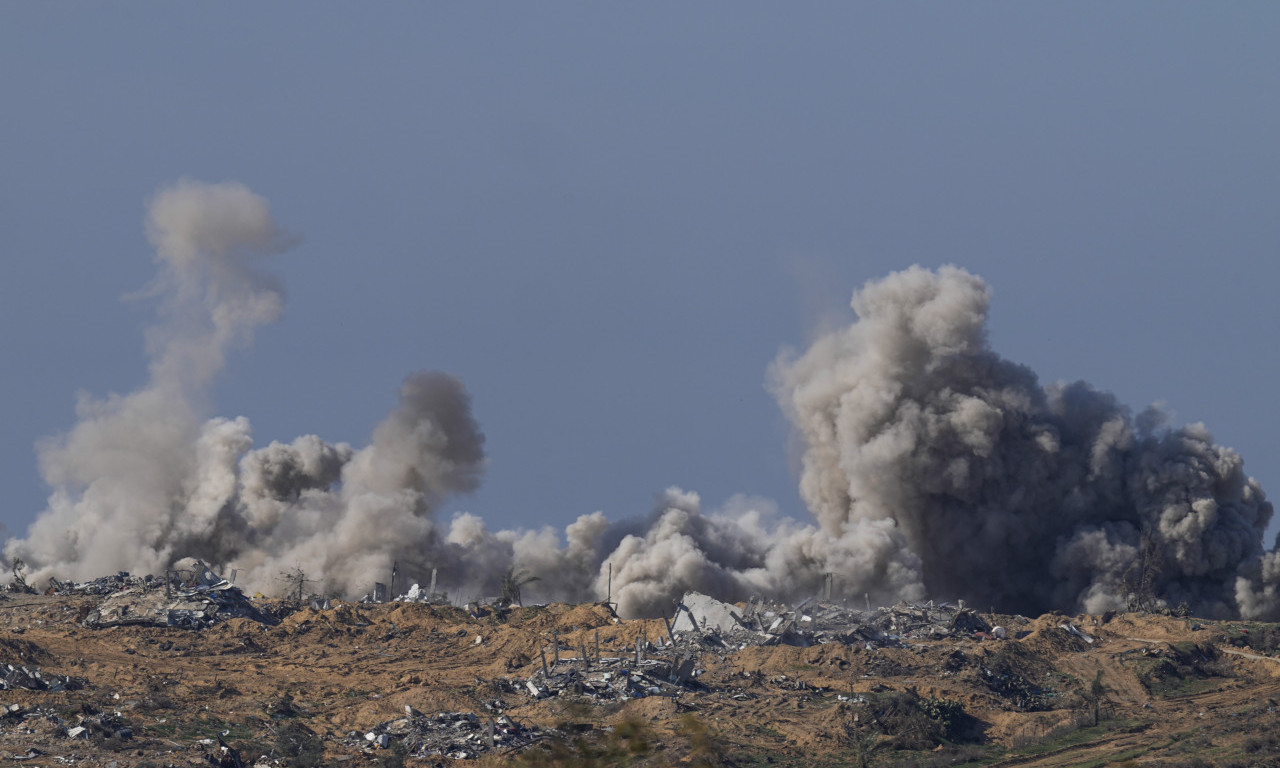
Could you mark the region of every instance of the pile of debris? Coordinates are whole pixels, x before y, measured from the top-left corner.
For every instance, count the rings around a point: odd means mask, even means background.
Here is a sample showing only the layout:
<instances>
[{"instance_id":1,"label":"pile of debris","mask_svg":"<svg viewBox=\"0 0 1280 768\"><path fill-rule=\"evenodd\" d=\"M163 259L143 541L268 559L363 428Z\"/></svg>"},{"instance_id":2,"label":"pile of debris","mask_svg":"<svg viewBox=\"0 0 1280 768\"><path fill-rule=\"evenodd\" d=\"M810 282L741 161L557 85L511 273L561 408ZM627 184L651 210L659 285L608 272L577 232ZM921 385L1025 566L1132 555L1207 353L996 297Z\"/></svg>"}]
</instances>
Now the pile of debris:
<instances>
[{"instance_id":1,"label":"pile of debris","mask_svg":"<svg viewBox=\"0 0 1280 768\"><path fill-rule=\"evenodd\" d=\"M509 753L524 749L547 737L551 732L522 725L504 714L493 720L482 721L472 712L450 712L426 716L411 707L405 706L406 717L382 723L362 734L354 732L347 738L350 746L363 746L366 751L389 748L393 742L404 747L407 758L447 757L453 759L474 759L489 751Z\"/></svg>"},{"instance_id":2,"label":"pile of debris","mask_svg":"<svg viewBox=\"0 0 1280 768\"><path fill-rule=\"evenodd\" d=\"M117 747L134 738L134 728L119 717L104 713L93 715L80 714L72 721L65 719L53 709L12 704L7 706L0 705L0 727L7 731L37 737L37 743L45 744L57 738L84 739L99 744L106 742Z\"/></svg>"},{"instance_id":3,"label":"pile of debris","mask_svg":"<svg viewBox=\"0 0 1280 768\"><path fill-rule=\"evenodd\" d=\"M586 696L597 701L622 701L650 696L674 696L682 690L695 687L695 677L703 671L696 668L693 654L687 651L674 660L661 658L643 658L637 662L614 657L604 657L582 664L581 659L569 658L547 666L547 671L537 672L526 681L525 688L532 697L540 699L558 695ZM658 650L654 645L649 650Z\"/></svg>"},{"instance_id":4,"label":"pile of debris","mask_svg":"<svg viewBox=\"0 0 1280 768\"><path fill-rule=\"evenodd\" d=\"M76 690L84 687L84 681L74 677L44 673L40 669L6 664L0 667L0 690L24 690L58 692Z\"/></svg>"},{"instance_id":5,"label":"pile of debris","mask_svg":"<svg viewBox=\"0 0 1280 768\"><path fill-rule=\"evenodd\" d=\"M581 696L597 701L620 701L651 696L679 696L683 691L703 692L709 689L697 680L704 670L698 664L704 653L780 644L807 647L822 643L858 644L870 648L902 645L906 640L957 637L1004 638L1002 628L993 629L982 617L960 604L944 603L901 604L864 612L837 604L806 601L792 607L751 599L744 609L692 591L684 596L673 620L663 620L667 635L652 642L646 637L637 637L634 652L621 656L601 656L598 635L592 653L584 636L575 648L553 633L549 649L540 650L540 667L523 684L523 690L536 699L558 696ZM576 655L562 656L562 650Z\"/></svg>"},{"instance_id":6,"label":"pile of debris","mask_svg":"<svg viewBox=\"0 0 1280 768\"><path fill-rule=\"evenodd\" d=\"M133 576L123 571L115 574L88 581L78 583L70 582L61 582L51 576L45 595L93 595L102 596L116 593L125 589L134 588L146 590L162 587L165 581L152 575L140 576Z\"/></svg>"},{"instance_id":7,"label":"pile of debris","mask_svg":"<svg viewBox=\"0 0 1280 768\"><path fill-rule=\"evenodd\" d=\"M702 648L676 646L676 635L668 633L668 641L654 644L645 636L637 636L634 651L624 656L602 656L598 631L594 643L589 645L584 634L580 639L578 649L562 641L558 633L552 633L550 655L546 648L540 649L540 668L524 682L523 687L528 694L537 699L559 696L584 696L597 701L623 701L651 696L674 696L685 690L708 690L695 679L705 671L696 666ZM576 656L560 656L562 651L576 651Z\"/></svg>"},{"instance_id":8,"label":"pile of debris","mask_svg":"<svg viewBox=\"0 0 1280 768\"><path fill-rule=\"evenodd\" d=\"M199 630L230 618L242 617L268 624L278 623L277 619L261 611L230 581L219 576L203 561L194 560L187 569L169 571L163 580L152 576L134 577L124 573L76 585L55 584L62 594L109 595L95 609L88 612L82 622L86 627L95 628L135 625L176 627Z\"/></svg>"},{"instance_id":9,"label":"pile of debris","mask_svg":"<svg viewBox=\"0 0 1280 768\"><path fill-rule=\"evenodd\" d=\"M678 607L674 621L667 623L675 643L677 636L691 634L738 647L784 644L805 647L821 643L865 644L869 647L900 644L903 640L954 637L995 637L988 622L961 603L900 603L893 606L863 611L828 602L820 602L809 607L810 599L790 608L752 597L743 610L695 591L685 595Z\"/></svg>"},{"instance_id":10,"label":"pile of debris","mask_svg":"<svg viewBox=\"0 0 1280 768\"><path fill-rule=\"evenodd\" d=\"M937 603L930 601L926 603L899 603L891 607L879 609L869 623L891 638L932 639L948 637L969 637L979 633L990 634L992 626L976 612L966 608L962 602L955 604L947 602Z\"/></svg>"},{"instance_id":11,"label":"pile of debris","mask_svg":"<svg viewBox=\"0 0 1280 768\"><path fill-rule=\"evenodd\" d=\"M78 738L92 740L98 743L113 739L117 744L133 739L133 728L120 718L104 713L93 716L81 715L78 719L78 724L67 728L66 735L70 738Z\"/></svg>"}]
</instances>

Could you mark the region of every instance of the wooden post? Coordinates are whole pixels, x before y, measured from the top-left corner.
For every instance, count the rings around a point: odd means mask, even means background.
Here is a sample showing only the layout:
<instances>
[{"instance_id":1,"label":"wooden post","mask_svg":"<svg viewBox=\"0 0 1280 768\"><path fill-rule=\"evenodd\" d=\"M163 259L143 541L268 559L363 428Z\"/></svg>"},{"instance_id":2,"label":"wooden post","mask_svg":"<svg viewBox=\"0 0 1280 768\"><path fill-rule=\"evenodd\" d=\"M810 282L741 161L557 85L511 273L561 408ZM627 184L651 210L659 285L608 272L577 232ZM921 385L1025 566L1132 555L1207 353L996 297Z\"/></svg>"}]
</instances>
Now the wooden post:
<instances>
[{"instance_id":1,"label":"wooden post","mask_svg":"<svg viewBox=\"0 0 1280 768\"><path fill-rule=\"evenodd\" d=\"M549 674L545 651L545 648L540 648L540 653L543 673L545 678L549 678Z\"/></svg>"},{"instance_id":2,"label":"wooden post","mask_svg":"<svg viewBox=\"0 0 1280 768\"><path fill-rule=\"evenodd\" d=\"M553 631L553 645L554 663L557 664L560 662L559 654L558 631Z\"/></svg>"}]
</instances>

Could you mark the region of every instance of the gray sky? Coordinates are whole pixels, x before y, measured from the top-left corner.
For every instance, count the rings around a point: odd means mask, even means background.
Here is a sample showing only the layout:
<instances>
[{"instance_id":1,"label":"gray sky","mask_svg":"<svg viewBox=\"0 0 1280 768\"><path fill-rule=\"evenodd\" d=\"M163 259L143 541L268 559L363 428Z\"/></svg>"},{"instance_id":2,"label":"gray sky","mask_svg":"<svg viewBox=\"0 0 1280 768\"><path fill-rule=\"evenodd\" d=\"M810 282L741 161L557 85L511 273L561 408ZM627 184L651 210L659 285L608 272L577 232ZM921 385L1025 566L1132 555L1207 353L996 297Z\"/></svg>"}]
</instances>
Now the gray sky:
<instances>
[{"instance_id":1,"label":"gray sky","mask_svg":"<svg viewBox=\"0 0 1280 768\"><path fill-rule=\"evenodd\" d=\"M822 324L848 320L847 297L863 282L911 264L957 263L994 286L991 334L994 349L1051 380L1084 378L1136 407L1163 400L1181 422L1204 421L1274 495L1280 484L1280 416L1272 405L1280 233L1280 8L1273 3L411 4L60 4L1 2L0 7L0 315L0 521L19 534L45 503L33 445L73 424L76 392L127 392L146 381L143 332L155 305L120 299L145 287L154 270L142 223L145 200L178 177L241 181L272 201L278 222L305 240L273 265L289 296L284 318L233 357L217 391L216 413L250 417L258 445L307 433L363 445L408 372L440 368L464 379L489 442L490 472L480 492L454 503L497 526L559 524L600 508L615 517L646 511L662 488L678 483L716 506L737 492L775 498L785 513L807 518L796 493L785 422L762 382L780 348L803 345Z\"/></svg>"}]
</instances>

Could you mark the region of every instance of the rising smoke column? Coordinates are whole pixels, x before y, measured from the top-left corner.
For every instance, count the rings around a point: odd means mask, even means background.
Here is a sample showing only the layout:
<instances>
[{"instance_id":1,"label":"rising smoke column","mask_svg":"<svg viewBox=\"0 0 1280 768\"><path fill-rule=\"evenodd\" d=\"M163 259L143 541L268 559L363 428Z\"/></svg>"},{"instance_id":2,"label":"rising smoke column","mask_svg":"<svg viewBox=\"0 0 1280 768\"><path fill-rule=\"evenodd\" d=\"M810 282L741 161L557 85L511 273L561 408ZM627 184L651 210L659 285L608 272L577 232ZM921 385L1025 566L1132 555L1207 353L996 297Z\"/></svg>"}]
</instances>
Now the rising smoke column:
<instances>
[{"instance_id":1,"label":"rising smoke column","mask_svg":"<svg viewBox=\"0 0 1280 768\"><path fill-rule=\"evenodd\" d=\"M148 331L149 379L138 391L97 400L82 396L77 408L78 423L67 433L39 445L40 470L53 491L48 505L23 538L8 541L5 555L21 558L34 569L30 578L88 578L119 570L158 573L183 557L196 556L222 566L244 568L244 584L273 592L280 573L300 567L322 588L345 594L387 577L396 558L405 559L409 576L432 561L463 558L431 518L436 505L449 495L475 489L484 470L483 436L470 413L470 400L459 380L444 374L422 373L408 377L401 388L399 404L375 430L369 446L359 450L310 435L254 450L248 419L207 418L211 386L233 345L250 343L256 328L279 318L283 299L277 283L260 269L260 262L293 244L275 224L267 201L238 183L208 184L185 180L159 191L148 206L147 229L159 271L149 293L160 300L159 321Z\"/></svg>"},{"instance_id":2,"label":"rising smoke column","mask_svg":"<svg viewBox=\"0 0 1280 768\"><path fill-rule=\"evenodd\" d=\"M215 442L206 431L235 431L235 424L203 425L210 383L223 366L229 347L250 342L256 328L277 318L283 302L277 284L257 268L261 259L285 249L291 243L273 221L268 202L239 183L207 184L185 180L160 191L149 203L146 228L159 270L150 292L161 299L160 321L148 331L147 344L151 360L149 381L135 393L98 400L82 395L77 406L78 422L69 433L43 442L38 449L41 474L53 490L48 509L33 523L26 539L9 541L5 554L20 557L37 569L32 576L86 577L120 569L161 570L174 558L173 544L220 524L218 507L174 501L219 494L213 486L233 482L233 477L205 472Z\"/></svg>"},{"instance_id":3,"label":"rising smoke column","mask_svg":"<svg viewBox=\"0 0 1280 768\"><path fill-rule=\"evenodd\" d=\"M253 547L244 547L229 563L261 582L298 567L333 594L354 595L370 590L374 581L389 581L393 566L397 564L405 580L423 580L432 567L441 567L458 579L469 580L469 571L494 566L495 560L469 564L467 551L448 543L448 529L442 530L433 516L439 503L451 495L476 489L485 467L482 432L470 413L470 399L460 381L445 373L418 373L407 378L401 388L398 406L375 428L370 445L355 452L345 445L330 446L312 435L288 446L275 444L246 455L239 466L242 483L238 499L230 499L251 523ZM286 472L262 473L260 467L288 467Z\"/></svg>"},{"instance_id":4,"label":"rising smoke column","mask_svg":"<svg viewBox=\"0 0 1280 768\"><path fill-rule=\"evenodd\" d=\"M961 597L981 605L1033 613L1051 608L1101 610L1124 607L1145 573L1155 596L1215 615L1261 612L1276 599L1267 595L1262 572L1280 571L1263 557L1261 538L1273 511L1258 484L1244 473L1241 456L1217 444L1202 425L1164 430L1153 411L1134 416L1110 395L1082 382L1042 387L1031 370L1001 358L988 347L985 325L990 292L981 279L953 266L934 272L915 267L867 285L853 297L857 322L820 339L801 356L780 359L773 370L773 388L803 442L802 496L825 531L837 536L850 525L874 520L892 524L920 563L923 584L930 594Z\"/></svg>"}]
</instances>

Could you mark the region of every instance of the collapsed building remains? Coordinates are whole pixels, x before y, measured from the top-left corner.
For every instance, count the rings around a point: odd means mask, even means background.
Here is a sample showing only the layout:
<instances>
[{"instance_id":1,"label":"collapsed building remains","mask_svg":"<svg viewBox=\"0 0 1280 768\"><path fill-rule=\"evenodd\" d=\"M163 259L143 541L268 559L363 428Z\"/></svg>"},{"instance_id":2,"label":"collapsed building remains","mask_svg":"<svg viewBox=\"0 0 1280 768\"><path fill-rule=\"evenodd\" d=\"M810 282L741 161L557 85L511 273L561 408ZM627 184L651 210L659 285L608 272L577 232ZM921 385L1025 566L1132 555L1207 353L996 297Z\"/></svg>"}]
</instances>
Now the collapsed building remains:
<instances>
[{"instance_id":1,"label":"collapsed building remains","mask_svg":"<svg viewBox=\"0 0 1280 768\"><path fill-rule=\"evenodd\" d=\"M835 603L806 600L793 607L751 598L743 609L696 592L687 593L678 606L675 619L669 626L676 636L688 633L712 638L718 642L738 647L784 644L804 647L831 642L880 646L897 644L904 640L965 636L996 637L990 624L976 612L957 602L899 603L893 606L859 610Z\"/></svg>"},{"instance_id":2,"label":"collapsed building remains","mask_svg":"<svg viewBox=\"0 0 1280 768\"><path fill-rule=\"evenodd\" d=\"M46 594L96 596L105 596L104 600L85 614L82 622L86 627L99 628L133 625L177 627L198 630L231 618L243 617L267 624L275 624L278 620L261 610L230 581L219 576L203 561L189 559L181 563L187 567L169 570L163 579L151 575L133 576L124 572L81 583L60 582L52 578Z\"/></svg>"},{"instance_id":3,"label":"collapsed building remains","mask_svg":"<svg viewBox=\"0 0 1280 768\"><path fill-rule=\"evenodd\" d=\"M427 716L407 705L405 717L381 723L364 733L355 732L349 733L346 742L351 746L361 747L367 751L389 748L395 742L405 750L406 757L417 758L445 757L455 759L473 759L487 752L509 753L527 748L549 735L549 731L522 725L506 715L483 721L471 712L440 713Z\"/></svg>"}]
</instances>

